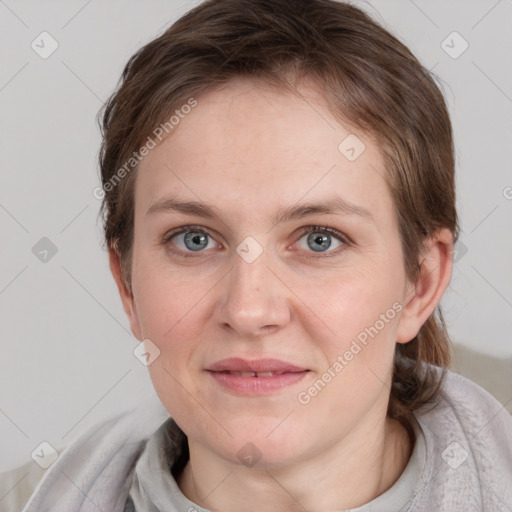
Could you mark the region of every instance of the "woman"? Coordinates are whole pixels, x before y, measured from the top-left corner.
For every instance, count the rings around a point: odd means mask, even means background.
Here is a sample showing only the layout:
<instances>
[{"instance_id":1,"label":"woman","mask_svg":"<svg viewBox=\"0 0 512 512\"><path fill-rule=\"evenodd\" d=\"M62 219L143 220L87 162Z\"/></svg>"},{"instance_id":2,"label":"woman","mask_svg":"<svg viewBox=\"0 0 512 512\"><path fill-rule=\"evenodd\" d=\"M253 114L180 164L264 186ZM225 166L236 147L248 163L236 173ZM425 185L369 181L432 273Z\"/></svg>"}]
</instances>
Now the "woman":
<instances>
[{"instance_id":1,"label":"woman","mask_svg":"<svg viewBox=\"0 0 512 512\"><path fill-rule=\"evenodd\" d=\"M329 0L217 0L201 3L129 60L118 89L104 109L100 160L105 230L111 270L161 404L149 404L105 422L75 441L48 470L23 511L202 511L263 510L452 511L512 509L512 419L496 400L472 382L449 371L450 342L438 304L450 280L458 224L455 202L452 131L444 99L428 72L400 42L353 5Z\"/></svg>"}]
</instances>

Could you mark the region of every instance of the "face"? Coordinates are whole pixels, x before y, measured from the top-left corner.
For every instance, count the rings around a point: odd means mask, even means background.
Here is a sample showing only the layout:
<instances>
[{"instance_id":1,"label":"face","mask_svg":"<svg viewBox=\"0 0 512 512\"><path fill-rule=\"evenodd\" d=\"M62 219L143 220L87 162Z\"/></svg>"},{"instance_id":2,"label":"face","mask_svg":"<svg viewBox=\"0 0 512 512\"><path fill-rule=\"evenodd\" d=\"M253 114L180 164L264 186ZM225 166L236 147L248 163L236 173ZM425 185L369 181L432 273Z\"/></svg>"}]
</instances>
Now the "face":
<instances>
[{"instance_id":1,"label":"face","mask_svg":"<svg viewBox=\"0 0 512 512\"><path fill-rule=\"evenodd\" d=\"M395 343L408 337L401 322L409 286L405 274L400 237L379 146L367 135L355 131L335 120L321 96L311 87L302 87L303 98L242 79L197 98L199 104L179 122L172 134L146 156L139 168L135 192L135 222L132 275L133 299L124 299L134 333L139 340L148 339L161 353L148 367L158 398L192 441L226 460L238 463L246 451L270 465L310 457L358 431L370 431L385 418Z\"/></svg>"}]
</instances>

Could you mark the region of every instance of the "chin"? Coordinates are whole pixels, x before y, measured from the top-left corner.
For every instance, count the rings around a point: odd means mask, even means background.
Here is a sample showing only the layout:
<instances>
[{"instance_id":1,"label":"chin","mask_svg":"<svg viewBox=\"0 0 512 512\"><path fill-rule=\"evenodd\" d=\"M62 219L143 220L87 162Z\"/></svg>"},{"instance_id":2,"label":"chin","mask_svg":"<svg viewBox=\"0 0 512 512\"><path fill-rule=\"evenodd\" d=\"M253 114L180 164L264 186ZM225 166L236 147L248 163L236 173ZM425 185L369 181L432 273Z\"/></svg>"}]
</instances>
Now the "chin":
<instances>
[{"instance_id":1,"label":"chin","mask_svg":"<svg viewBox=\"0 0 512 512\"><path fill-rule=\"evenodd\" d=\"M304 450L304 440L294 439L285 429L279 436L276 431L268 436L268 432L262 433L251 431L251 428L228 439L224 438L225 442L216 447L212 446L218 453L231 463L245 466L249 468L265 468L280 467L288 464L294 461Z\"/></svg>"}]
</instances>

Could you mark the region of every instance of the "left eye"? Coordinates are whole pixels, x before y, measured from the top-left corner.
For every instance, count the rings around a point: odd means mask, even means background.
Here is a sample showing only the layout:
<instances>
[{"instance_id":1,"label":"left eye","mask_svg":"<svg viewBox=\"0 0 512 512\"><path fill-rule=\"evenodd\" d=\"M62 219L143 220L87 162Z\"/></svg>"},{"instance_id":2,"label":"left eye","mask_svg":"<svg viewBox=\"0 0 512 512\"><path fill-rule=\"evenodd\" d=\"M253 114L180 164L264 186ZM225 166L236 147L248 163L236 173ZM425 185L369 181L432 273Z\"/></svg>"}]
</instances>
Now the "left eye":
<instances>
[{"instance_id":1,"label":"left eye","mask_svg":"<svg viewBox=\"0 0 512 512\"><path fill-rule=\"evenodd\" d=\"M312 226L305 229L302 236L297 243L301 249L310 249L314 252L333 252L333 250L345 245L344 238L342 234L331 228L316 226ZM299 243L305 238L306 247L302 246L302 248ZM335 246L332 247L334 240ZM326 251L329 249L334 249L330 251Z\"/></svg>"}]
</instances>

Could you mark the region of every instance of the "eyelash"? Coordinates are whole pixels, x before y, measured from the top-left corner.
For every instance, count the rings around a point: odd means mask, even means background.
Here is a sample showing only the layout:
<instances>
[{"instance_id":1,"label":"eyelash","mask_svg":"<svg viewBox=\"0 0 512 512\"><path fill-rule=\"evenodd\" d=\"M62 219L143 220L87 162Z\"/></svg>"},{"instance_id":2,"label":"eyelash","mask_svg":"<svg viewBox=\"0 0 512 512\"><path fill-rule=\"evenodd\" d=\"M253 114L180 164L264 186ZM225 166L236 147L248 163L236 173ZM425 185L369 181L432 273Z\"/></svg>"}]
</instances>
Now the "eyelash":
<instances>
[{"instance_id":1,"label":"eyelash","mask_svg":"<svg viewBox=\"0 0 512 512\"><path fill-rule=\"evenodd\" d=\"M332 235L340 241L343 245L332 251L325 252L325 253L320 252L315 256L304 256L307 258L324 258L339 254L341 252L347 247L352 245L352 241L345 235L336 229L326 226L311 225L313 226L306 226L302 228L298 240L304 236L312 232L325 233ZM189 225L174 229L165 235L162 243L168 247L172 238L177 235L191 231L199 231L205 233L214 240L214 237L210 234L209 230L201 226L193 225ZM168 250L174 254L185 257L198 257L198 255L188 252L179 251L167 248Z\"/></svg>"}]
</instances>

